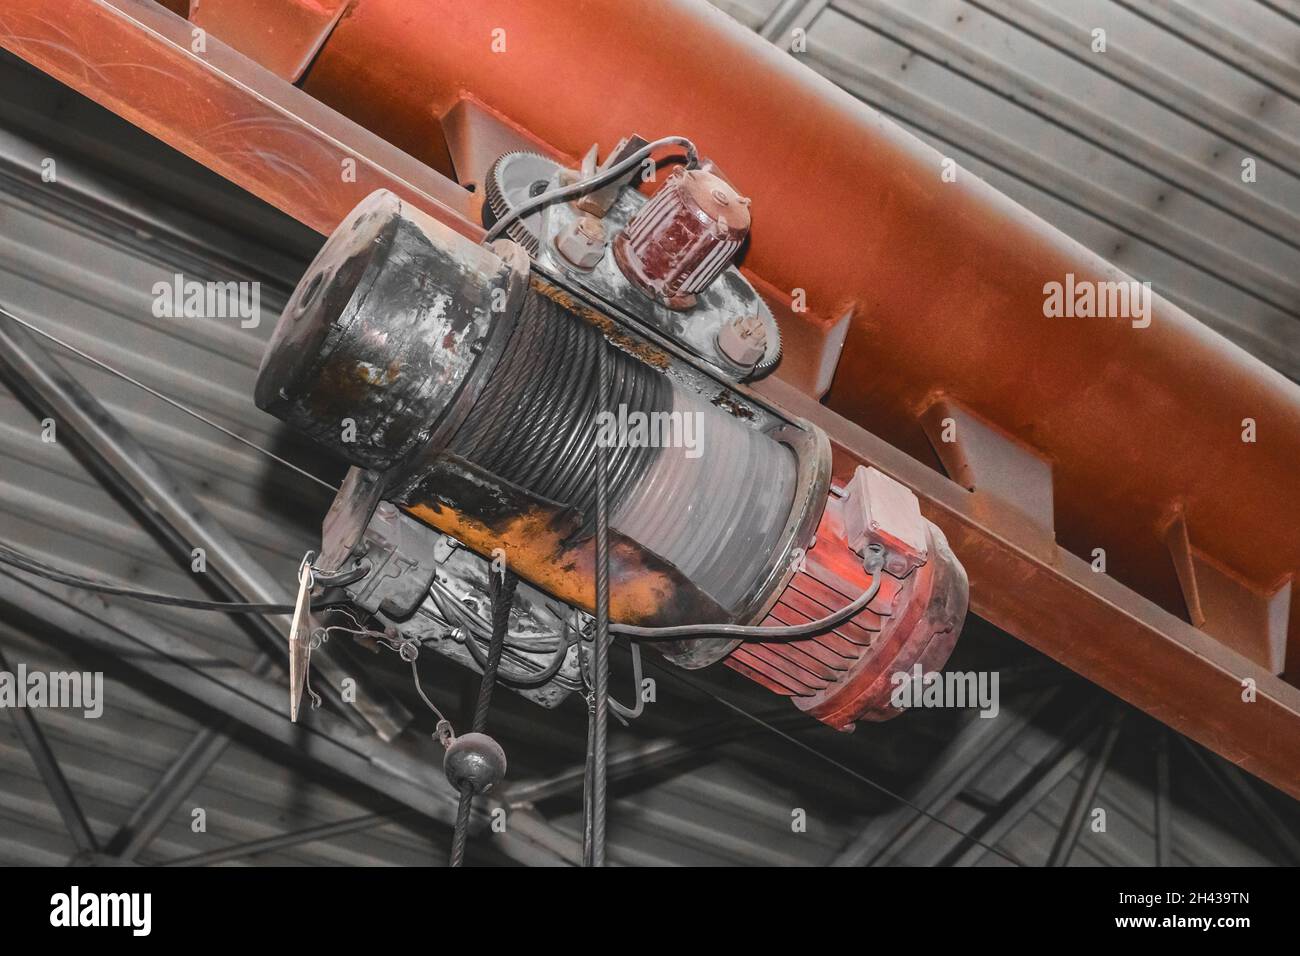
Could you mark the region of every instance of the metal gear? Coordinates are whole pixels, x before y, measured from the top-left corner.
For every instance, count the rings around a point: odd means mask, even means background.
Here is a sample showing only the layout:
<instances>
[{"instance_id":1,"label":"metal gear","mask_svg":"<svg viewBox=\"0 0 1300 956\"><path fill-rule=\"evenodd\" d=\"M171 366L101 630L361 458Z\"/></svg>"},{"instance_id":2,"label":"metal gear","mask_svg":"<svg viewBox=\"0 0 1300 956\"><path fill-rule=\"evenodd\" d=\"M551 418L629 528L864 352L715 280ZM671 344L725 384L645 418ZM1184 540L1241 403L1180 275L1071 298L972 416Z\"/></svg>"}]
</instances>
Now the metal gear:
<instances>
[{"instance_id":1,"label":"metal gear","mask_svg":"<svg viewBox=\"0 0 1300 956\"><path fill-rule=\"evenodd\" d=\"M489 227L525 203L550 188L560 165L552 160L534 152L521 150L504 153L495 160L486 178L484 212L485 224ZM534 257L539 253L542 210L510 223L505 235L521 245Z\"/></svg>"}]
</instances>

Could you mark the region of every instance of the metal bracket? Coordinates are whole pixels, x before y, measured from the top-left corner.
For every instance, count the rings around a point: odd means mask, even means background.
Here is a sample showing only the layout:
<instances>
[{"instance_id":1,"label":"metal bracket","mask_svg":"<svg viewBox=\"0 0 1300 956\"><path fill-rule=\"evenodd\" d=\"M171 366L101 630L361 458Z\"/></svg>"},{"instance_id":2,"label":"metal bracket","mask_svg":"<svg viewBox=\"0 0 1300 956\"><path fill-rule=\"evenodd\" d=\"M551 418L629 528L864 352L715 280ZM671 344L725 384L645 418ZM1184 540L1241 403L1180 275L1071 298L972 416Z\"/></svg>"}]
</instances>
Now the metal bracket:
<instances>
[{"instance_id":1,"label":"metal bracket","mask_svg":"<svg viewBox=\"0 0 1300 956\"><path fill-rule=\"evenodd\" d=\"M1275 675L1285 671L1287 636L1293 583L1288 581L1271 593L1263 593L1249 586L1242 578L1214 560L1191 543L1186 515L1180 510L1166 529L1165 536L1187 607L1190 623Z\"/></svg>"},{"instance_id":2,"label":"metal bracket","mask_svg":"<svg viewBox=\"0 0 1300 956\"><path fill-rule=\"evenodd\" d=\"M1050 559L1055 552L1054 501L1051 463L1034 450L1010 437L955 401L938 397L921 416L922 427L949 477L972 493L973 512L984 515L991 520L1009 520L1029 532L1039 557Z\"/></svg>"}]
</instances>

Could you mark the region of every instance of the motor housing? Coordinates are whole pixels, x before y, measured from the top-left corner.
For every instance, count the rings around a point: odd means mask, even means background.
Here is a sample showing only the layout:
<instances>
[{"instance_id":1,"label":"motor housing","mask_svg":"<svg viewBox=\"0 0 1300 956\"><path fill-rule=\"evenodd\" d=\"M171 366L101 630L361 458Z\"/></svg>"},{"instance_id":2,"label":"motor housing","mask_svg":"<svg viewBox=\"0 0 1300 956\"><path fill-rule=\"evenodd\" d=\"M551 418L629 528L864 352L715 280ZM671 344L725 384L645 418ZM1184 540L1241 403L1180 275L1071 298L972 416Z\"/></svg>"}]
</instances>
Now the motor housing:
<instances>
[{"instance_id":1,"label":"motor housing","mask_svg":"<svg viewBox=\"0 0 1300 956\"><path fill-rule=\"evenodd\" d=\"M821 618L850 602L872 583L861 562L861 550L868 540L886 544L886 558L880 589L866 610L841 625L809 639L789 642L751 642L737 645L725 660L726 665L779 694L790 697L797 707L836 729L851 730L857 720L883 721L898 715L894 691L918 663L926 673L943 668L960 634L968 605L968 581L964 570L951 551L940 528L920 517L913 493L874 469L857 468L846 496L833 496L824 512L813 543L795 575L763 622L767 626L797 625ZM854 516L869 508L875 517L875 529L855 532Z\"/></svg>"},{"instance_id":2,"label":"motor housing","mask_svg":"<svg viewBox=\"0 0 1300 956\"><path fill-rule=\"evenodd\" d=\"M709 287L730 265L750 232L750 200L740 195L727 181L710 169L677 169L613 242L615 259L623 274L651 297L674 310L694 307L697 295Z\"/></svg>"}]
</instances>

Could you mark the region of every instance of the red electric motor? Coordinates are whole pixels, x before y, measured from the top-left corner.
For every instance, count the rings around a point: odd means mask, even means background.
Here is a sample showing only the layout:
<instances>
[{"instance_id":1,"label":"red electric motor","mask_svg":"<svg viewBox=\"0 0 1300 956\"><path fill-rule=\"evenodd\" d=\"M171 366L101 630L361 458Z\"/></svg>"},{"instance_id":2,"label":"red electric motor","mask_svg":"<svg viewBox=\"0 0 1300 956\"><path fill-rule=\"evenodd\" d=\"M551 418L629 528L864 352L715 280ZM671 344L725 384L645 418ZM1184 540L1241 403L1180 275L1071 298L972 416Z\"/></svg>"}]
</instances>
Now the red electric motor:
<instances>
[{"instance_id":1,"label":"red electric motor","mask_svg":"<svg viewBox=\"0 0 1300 956\"><path fill-rule=\"evenodd\" d=\"M836 729L851 730L856 720L886 720L900 713L893 693L919 664L923 674L940 669L950 655L960 633L968 604L968 579L939 528L921 516L917 499L909 490L877 470L859 467L840 495L832 495L802 565L764 621L765 626L798 625L825 617L865 592L871 582L860 557L870 543L883 546L886 557L880 589L864 611L834 629L807 640L741 644L724 660L727 665L776 693L790 697L796 706Z\"/></svg>"},{"instance_id":2,"label":"red electric motor","mask_svg":"<svg viewBox=\"0 0 1300 956\"><path fill-rule=\"evenodd\" d=\"M655 299L676 310L693 308L697 294L706 289L730 264L750 232L750 202L711 168L678 169L614 240L613 249L616 262L626 278Z\"/></svg>"}]
</instances>

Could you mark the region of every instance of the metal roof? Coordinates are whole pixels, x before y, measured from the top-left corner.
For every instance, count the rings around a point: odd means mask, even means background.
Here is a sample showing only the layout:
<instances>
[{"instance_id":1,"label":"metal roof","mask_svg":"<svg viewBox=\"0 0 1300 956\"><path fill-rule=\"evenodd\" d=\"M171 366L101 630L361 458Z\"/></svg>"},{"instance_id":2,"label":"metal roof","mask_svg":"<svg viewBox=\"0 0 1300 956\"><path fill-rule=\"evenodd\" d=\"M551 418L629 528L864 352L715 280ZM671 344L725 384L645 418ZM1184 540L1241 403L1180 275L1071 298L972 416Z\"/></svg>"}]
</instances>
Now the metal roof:
<instances>
[{"instance_id":1,"label":"metal roof","mask_svg":"<svg viewBox=\"0 0 1300 956\"><path fill-rule=\"evenodd\" d=\"M799 25L808 30L806 62L1052 222L1294 378L1300 376L1294 243L1300 235L1298 80L1284 53L1300 40L1295 10L1251 5L1177 4L970 2L719 0L718 6L780 43ZM726 671L676 676L647 662L660 698L631 729L615 728L610 751L663 736L687 743L680 761L614 785L610 824L612 859L643 864L820 864L838 860L926 864L959 858L986 865L1045 862L1097 746L1082 750L1071 723L1085 707L1084 730L1104 725L1110 699L990 627L972 621L952 666L999 666L1007 676L1002 715L989 722L950 712L918 712L838 736ZM0 303L260 445L331 481L343 471L252 406L252 381L276 312L321 239L47 79L4 57L0 74ZM1071 863L1111 865L1154 861L1156 748L1170 745L1171 862L1200 865L1284 862L1294 850L1279 834L1297 821L1296 804L1263 787L1241 790L1241 777L1212 756L1167 737L1147 717L1131 712L1094 802L1108 809L1108 832L1083 835ZM199 729L218 715L19 613L0 618L0 648L33 669L104 669L108 704L98 721L55 709L35 714L100 844L108 845ZM153 590L206 596L190 574L84 466L65 444L40 441L40 416L0 388L0 538L67 567ZM281 582L291 582L302 554L315 545L330 495L313 483L74 357L56 357L146 444ZM138 859L155 864L330 823L393 812L383 794L328 772L252 731L242 731ZM75 849L7 711L0 722L0 863L63 863ZM448 828L409 814L387 823L232 861L289 864L442 864ZM581 761L585 710L574 700L550 714L501 694L491 724L509 752L513 780L553 773ZM180 273L188 278L261 281L264 321L251 330L235 322L154 318L152 285ZM257 653L249 634L223 616L146 606L140 616L246 668ZM455 707L476 678L447 664L426 662L423 679L442 705ZM427 735L433 722L410 693L409 673L384 656L368 668L416 714L416 728ZM566 795L538 806L552 830L578 838L578 800ZM470 862L509 862L487 835L471 839ZM1247 189L1238 176L1243 150L1258 158L1258 181ZM957 833L996 833L997 852L982 852ZM1087 47L1093 25L1108 29L1109 52L1093 55ZM744 719L712 694L776 724L774 730ZM617 656L614 690L629 687L624 650ZM207 832L191 830L193 808L207 810ZM57 182L41 181L42 159L56 160ZM791 830L794 810L807 811L807 833Z\"/></svg>"}]
</instances>

